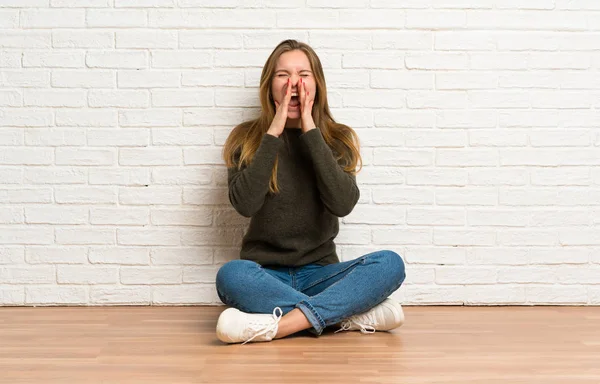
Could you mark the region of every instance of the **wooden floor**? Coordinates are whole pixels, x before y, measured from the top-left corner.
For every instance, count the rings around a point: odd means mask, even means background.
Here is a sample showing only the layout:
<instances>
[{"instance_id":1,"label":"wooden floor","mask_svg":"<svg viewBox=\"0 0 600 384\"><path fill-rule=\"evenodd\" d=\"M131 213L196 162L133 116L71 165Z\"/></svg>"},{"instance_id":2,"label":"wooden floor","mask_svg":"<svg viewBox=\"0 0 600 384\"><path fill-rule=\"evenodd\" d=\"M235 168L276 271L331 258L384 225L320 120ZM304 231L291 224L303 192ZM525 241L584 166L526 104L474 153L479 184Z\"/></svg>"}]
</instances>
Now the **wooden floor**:
<instances>
[{"instance_id":1,"label":"wooden floor","mask_svg":"<svg viewBox=\"0 0 600 384\"><path fill-rule=\"evenodd\" d=\"M600 307L405 307L406 324L396 330L364 335L356 331L335 333L329 327L320 338L305 332L267 343L223 344L214 336L218 315L226 307L48 307L28 308L0 307L0 383L18 384L23 383L113 383L117 384L138 383L380 383L424 384L451 383L542 383L547 384L600 383Z\"/></svg>"}]
</instances>

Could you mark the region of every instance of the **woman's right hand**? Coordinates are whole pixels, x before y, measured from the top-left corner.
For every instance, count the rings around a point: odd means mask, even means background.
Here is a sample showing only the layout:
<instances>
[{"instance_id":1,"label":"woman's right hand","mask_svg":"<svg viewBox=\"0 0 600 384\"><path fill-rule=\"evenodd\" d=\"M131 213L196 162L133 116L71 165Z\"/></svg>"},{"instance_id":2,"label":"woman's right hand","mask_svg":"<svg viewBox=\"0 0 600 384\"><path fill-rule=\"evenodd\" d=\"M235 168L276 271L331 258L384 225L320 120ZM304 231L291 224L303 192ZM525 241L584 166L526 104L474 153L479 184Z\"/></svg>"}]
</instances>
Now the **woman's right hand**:
<instances>
[{"instance_id":1,"label":"woman's right hand","mask_svg":"<svg viewBox=\"0 0 600 384\"><path fill-rule=\"evenodd\" d=\"M287 120L287 116L289 105L291 98L291 83L289 78L286 87L286 91L282 105L279 102L275 101L276 109L276 113L267 133L278 137L282 134Z\"/></svg>"}]
</instances>

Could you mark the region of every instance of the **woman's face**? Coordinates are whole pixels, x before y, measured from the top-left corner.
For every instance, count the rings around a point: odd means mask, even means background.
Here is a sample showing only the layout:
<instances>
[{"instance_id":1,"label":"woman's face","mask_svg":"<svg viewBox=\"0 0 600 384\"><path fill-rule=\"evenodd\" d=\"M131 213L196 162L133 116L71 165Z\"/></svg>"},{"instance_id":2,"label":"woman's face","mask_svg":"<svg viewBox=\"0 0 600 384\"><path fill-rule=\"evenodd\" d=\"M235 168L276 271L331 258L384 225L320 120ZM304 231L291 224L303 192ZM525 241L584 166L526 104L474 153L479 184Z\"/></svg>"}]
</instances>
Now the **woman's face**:
<instances>
[{"instance_id":1,"label":"woman's face","mask_svg":"<svg viewBox=\"0 0 600 384\"><path fill-rule=\"evenodd\" d=\"M289 78L291 80L290 87L291 85L292 97L288 109L288 119L296 119L300 118L300 100L299 95L300 85L299 81L301 77L304 86L304 90L309 92L309 99L313 99L316 95L316 82L308 58L304 52L300 50L292 50L282 54L278 59L271 85L271 90L274 100L281 105L284 99L286 90L286 85Z\"/></svg>"}]
</instances>

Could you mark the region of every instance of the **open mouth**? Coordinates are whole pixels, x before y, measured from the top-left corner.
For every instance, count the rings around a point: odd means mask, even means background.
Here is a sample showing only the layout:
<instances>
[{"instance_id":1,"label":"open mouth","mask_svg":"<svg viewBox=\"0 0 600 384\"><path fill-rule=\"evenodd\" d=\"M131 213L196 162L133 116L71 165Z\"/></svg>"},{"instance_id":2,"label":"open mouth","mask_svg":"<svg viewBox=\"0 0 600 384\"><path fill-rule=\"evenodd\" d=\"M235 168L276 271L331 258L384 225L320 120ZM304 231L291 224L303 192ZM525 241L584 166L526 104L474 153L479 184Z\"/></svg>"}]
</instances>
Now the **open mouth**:
<instances>
[{"instance_id":1,"label":"open mouth","mask_svg":"<svg viewBox=\"0 0 600 384\"><path fill-rule=\"evenodd\" d=\"M298 94L297 92L293 92L291 98L289 105L292 107L295 107L299 106L300 103Z\"/></svg>"}]
</instances>

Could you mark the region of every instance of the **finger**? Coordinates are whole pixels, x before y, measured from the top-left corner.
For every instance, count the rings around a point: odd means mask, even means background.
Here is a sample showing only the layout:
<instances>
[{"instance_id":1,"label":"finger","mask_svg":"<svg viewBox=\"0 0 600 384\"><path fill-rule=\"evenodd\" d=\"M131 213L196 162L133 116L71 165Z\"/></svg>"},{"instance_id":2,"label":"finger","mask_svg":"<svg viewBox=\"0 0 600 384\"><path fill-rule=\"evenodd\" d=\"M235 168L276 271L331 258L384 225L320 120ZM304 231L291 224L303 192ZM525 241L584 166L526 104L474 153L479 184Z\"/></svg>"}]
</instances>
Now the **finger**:
<instances>
[{"instance_id":1,"label":"finger","mask_svg":"<svg viewBox=\"0 0 600 384\"><path fill-rule=\"evenodd\" d=\"M291 80L288 78L286 86L286 91L283 103L286 109L291 99Z\"/></svg>"},{"instance_id":2,"label":"finger","mask_svg":"<svg viewBox=\"0 0 600 384\"><path fill-rule=\"evenodd\" d=\"M275 101L276 109L276 111L279 107L280 103L277 101Z\"/></svg>"},{"instance_id":3,"label":"finger","mask_svg":"<svg viewBox=\"0 0 600 384\"><path fill-rule=\"evenodd\" d=\"M300 101L300 105L301 113L304 109L304 106L306 98L305 97L305 85L301 78L300 77L299 83L298 96Z\"/></svg>"}]
</instances>

